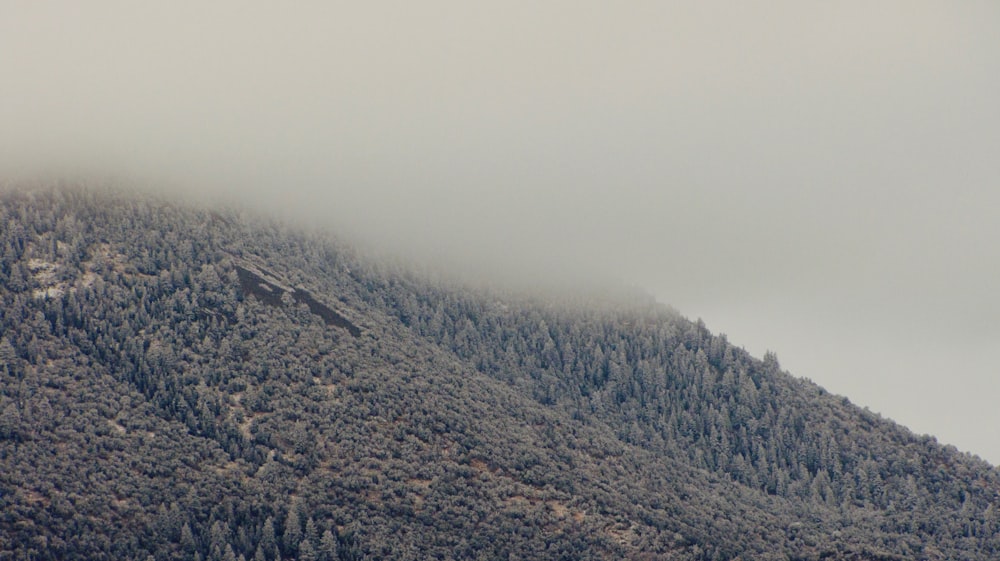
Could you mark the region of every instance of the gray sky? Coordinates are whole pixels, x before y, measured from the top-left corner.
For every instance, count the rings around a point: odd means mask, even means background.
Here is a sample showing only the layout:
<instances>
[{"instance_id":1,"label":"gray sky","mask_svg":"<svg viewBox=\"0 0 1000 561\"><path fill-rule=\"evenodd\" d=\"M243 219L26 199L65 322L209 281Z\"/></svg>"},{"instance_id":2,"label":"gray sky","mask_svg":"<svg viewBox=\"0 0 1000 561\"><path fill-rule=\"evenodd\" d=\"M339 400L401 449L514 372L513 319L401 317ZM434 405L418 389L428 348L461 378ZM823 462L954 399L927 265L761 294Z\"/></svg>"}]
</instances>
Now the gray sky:
<instances>
[{"instance_id":1,"label":"gray sky","mask_svg":"<svg viewBox=\"0 0 1000 561\"><path fill-rule=\"evenodd\" d=\"M1000 350L1000 250L1000 4L992 0L957 2L591 2L177 2L173 3L0 1L0 165L6 175L48 171L126 176L195 196L234 198L350 233L382 246L471 268L543 279L607 275L643 286L662 300L757 354L774 349L786 368L923 433L1000 463L1000 370L993 355Z\"/></svg>"}]
</instances>

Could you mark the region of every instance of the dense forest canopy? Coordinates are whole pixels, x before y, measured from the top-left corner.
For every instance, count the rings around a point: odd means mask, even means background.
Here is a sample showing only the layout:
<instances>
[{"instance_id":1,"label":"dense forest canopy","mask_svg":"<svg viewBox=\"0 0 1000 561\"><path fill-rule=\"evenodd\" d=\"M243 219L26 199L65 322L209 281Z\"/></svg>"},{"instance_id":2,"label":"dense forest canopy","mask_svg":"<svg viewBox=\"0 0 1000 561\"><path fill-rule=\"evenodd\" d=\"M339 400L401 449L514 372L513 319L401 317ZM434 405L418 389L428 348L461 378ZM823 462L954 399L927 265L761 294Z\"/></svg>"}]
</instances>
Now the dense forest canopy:
<instances>
[{"instance_id":1,"label":"dense forest canopy","mask_svg":"<svg viewBox=\"0 0 1000 561\"><path fill-rule=\"evenodd\" d=\"M0 214L0 559L454 559L995 559L1000 551L999 473L987 463L910 431L783 372L773 354L759 359L647 297L631 292L552 300L494 289L466 287L359 255L338 242L225 211L198 209L111 191L38 189L5 192Z\"/></svg>"}]
</instances>

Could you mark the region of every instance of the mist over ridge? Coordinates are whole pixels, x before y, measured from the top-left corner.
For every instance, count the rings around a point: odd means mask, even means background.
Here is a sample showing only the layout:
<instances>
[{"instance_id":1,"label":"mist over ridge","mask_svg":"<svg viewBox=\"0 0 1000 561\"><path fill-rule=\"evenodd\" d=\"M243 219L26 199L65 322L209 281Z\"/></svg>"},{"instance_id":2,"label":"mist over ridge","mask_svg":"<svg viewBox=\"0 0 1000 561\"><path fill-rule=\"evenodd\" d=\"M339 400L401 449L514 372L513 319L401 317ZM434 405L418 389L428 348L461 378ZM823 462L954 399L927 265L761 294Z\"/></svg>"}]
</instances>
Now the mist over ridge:
<instances>
[{"instance_id":1,"label":"mist over ridge","mask_svg":"<svg viewBox=\"0 0 1000 561\"><path fill-rule=\"evenodd\" d=\"M946 7L932 2L808 6L790 2L683 7L651 1L620 8L591 2L541 6L519 2L474 7L445 1L415 7L398 1L367 6L310 3L278 7L262 2L140 7L112 1L87 4L13 2L0 20L0 68L4 68L0 169L5 177L42 174L117 178L170 196L243 204L294 223L313 225L382 251L445 265L461 274L556 284L608 277L644 287L663 301L758 354L774 349L786 367L914 428L1000 462L994 396L998 377L991 350L1000 334L1000 302L992 285L998 262L991 241L1000 235L995 157L1000 146L998 6L988 1Z\"/></svg>"}]
</instances>

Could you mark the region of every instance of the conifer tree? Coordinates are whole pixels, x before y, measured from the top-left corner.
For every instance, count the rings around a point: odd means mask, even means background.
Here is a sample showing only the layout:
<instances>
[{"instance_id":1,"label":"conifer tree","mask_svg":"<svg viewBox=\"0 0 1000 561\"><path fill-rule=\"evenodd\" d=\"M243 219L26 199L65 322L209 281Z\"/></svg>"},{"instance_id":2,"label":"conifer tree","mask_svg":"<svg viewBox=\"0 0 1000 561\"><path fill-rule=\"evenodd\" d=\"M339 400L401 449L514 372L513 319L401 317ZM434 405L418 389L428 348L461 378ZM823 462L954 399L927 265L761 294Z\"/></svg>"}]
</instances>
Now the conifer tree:
<instances>
[{"instance_id":1,"label":"conifer tree","mask_svg":"<svg viewBox=\"0 0 1000 561\"><path fill-rule=\"evenodd\" d=\"M297 506L297 503L293 503L289 510L285 523L283 535L283 544L286 552L294 555L297 551L299 545L302 540L303 533Z\"/></svg>"},{"instance_id":2,"label":"conifer tree","mask_svg":"<svg viewBox=\"0 0 1000 561\"><path fill-rule=\"evenodd\" d=\"M338 546L337 539L331 530L327 528L324 532L320 540L319 547L320 561L336 561L338 554Z\"/></svg>"}]
</instances>

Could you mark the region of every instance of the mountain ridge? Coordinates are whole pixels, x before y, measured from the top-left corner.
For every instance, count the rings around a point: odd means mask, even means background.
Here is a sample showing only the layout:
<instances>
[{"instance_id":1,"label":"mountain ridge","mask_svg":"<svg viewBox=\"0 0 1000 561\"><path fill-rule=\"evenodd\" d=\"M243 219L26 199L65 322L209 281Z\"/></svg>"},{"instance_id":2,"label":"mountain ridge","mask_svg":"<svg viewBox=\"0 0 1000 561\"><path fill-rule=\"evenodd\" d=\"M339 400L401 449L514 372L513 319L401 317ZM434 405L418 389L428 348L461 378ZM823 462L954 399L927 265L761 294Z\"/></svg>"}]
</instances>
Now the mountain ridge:
<instances>
[{"instance_id":1,"label":"mountain ridge","mask_svg":"<svg viewBox=\"0 0 1000 561\"><path fill-rule=\"evenodd\" d=\"M70 190L3 193L0 280L4 305L0 351L4 369L0 412L0 556L119 558L374 559L465 558L886 559L989 559L997 548L996 496L1000 480L993 466L896 425L781 371L773 354L760 360L649 298L565 305L488 289L465 289L357 256L334 243L214 210L193 209L130 195ZM330 309L358 331L330 323L315 310ZM268 269L256 280L239 273L252 262ZM301 291L324 309L293 296Z\"/></svg>"}]
</instances>

